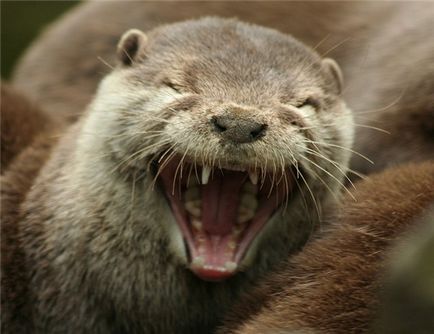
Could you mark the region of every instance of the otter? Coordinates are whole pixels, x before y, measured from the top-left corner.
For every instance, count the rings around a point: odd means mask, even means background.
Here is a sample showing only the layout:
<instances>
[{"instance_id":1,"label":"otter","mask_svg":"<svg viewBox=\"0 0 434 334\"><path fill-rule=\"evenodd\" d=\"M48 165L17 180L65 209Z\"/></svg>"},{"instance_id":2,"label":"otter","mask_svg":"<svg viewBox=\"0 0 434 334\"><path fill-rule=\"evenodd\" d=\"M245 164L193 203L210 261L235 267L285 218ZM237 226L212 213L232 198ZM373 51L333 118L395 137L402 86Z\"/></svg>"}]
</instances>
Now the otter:
<instances>
[{"instance_id":1,"label":"otter","mask_svg":"<svg viewBox=\"0 0 434 334\"><path fill-rule=\"evenodd\" d=\"M413 163L389 169L357 183L353 195L357 200L347 196L328 220L330 224L312 239L299 254L290 259L256 287L244 295L227 315L225 326L219 329L219 333L336 333L428 333L433 327L432 316L432 271L426 270L432 258L432 232L422 244L417 238L418 248L422 251L410 256L399 253L399 264L391 277L388 270L392 250L396 244L408 239L408 234L423 228L422 220L431 225L432 230L434 194L434 161L417 164ZM389 291L383 297L384 290Z\"/></svg>"},{"instance_id":2,"label":"otter","mask_svg":"<svg viewBox=\"0 0 434 334\"><path fill-rule=\"evenodd\" d=\"M2 281L1 285L2 331L13 333L22 333L28 324L27 299L28 283L24 264L25 259L18 236L18 222L20 218L19 209L31 187L43 164L47 159L55 143L62 128L58 122L52 118L50 114L28 99L24 94L5 82L2 82L1 92L2 96L1 103L1 165L2 173L0 177L1 209L1 261Z\"/></svg>"},{"instance_id":3,"label":"otter","mask_svg":"<svg viewBox=\"0 0 434 334\"><path fill-rule=\"evenodd\" d=\"M393 249L390 256L391 260L385 277L382 283L385 287L382 292L380 302L381 307L378 313L374 328L376 333L396 333L400 334L409 333L434 333L434 320L432 316L434 309L434 294L433 290L434 274L432 264L434 260L434 204L430 209L414 221L415 228Z\"/></svg>"},{"instance_id":4,"label":"otter","mask_svg":"<svg viewBox=\"0 0 434 334\"><path fill-rule=\"evenodd\" d=\"M10 165L18 155L40 135L46 136L50 130L60 126L48 113L44 111L26 96L21 92L15 89L5 82L1 82L1 89L1 174L8 170Z\"/></svg>"},{"instance_id":5,"label":"otter","mask_svg":"<svg viewBox=\"0 0 434 334\"><path fill-rule=\"evenodd\" d=\"M355 149L373 160L374 164L353 156L352 168L367 173L406 161L432 159L434 150L432 136L432 94L433 80L432 63L433 45L429 33L432 29L432 5L403 3L305 3L251 3L247 6L243 3L184 3L181 9L173 10L172 4L158 3L104 3L92 2L81 5L51 28L34 45L17 68L14 83L35 98L55 116L74 120L91 98L95 86L100 77L107 69L105 63L114 64L111 54L119 33L132 25L146 30L162 22L169 22L206 14L234 16L277 28L282 31L292 33L299 39L317 48L320 53L327 53L337 59L345 71L347 84L343 93L356 112L357 133ZM379 133L364 126L382 127L391 134ZM63 42L68 37L68 44ZM332 313L324 316L333 317Z\"/></svg>"},{"instance_id":6,"label":"otter","mask_svg":"<svg viewBox=\"0 0 434 334\"><path fill-rule=\"evenodd\" d=\"M433 24L434 7L433 3L391 2L310 2L207 2L201 3L184 1L174 10L173 3L161 2L101 2L95 1L80 5L47 30L33 45L18 64L14 77L14 84L39 103L55 117L72 122L80 115L85 105L90 102L98 81L109 69L107 65L114 64L114 58L111 51L121 33L131 27L136 27L146 31L163 22L172 22L207 15L237 17L243 20L274 28L292 35L306 44L316 48L319 53L328 55L338 62L346 75L346 83L343 92L346 101L352 107L355 117L356 136L354 149L368 159L353 154L350 168L359 173L368 174L397 164L434 158L433 122L434 116L433 104L434 78L433 62L434 46L430 33L434 28Z\"/></svg>"},{"instance_id":7,"label":"otter","mask_svg":"<svg viewBox=\"0 0 434 334\"><path fill-rule=\"evenodd\" d=\"M134 28L123 35L117 49L118 65L101 83L93 101L83 115L48 152L18 210L16 240L19 246L27 282L21 317L28 319L22 330L34 333L175 333L210 332L217 326L235 299L278 262L300 249L315 228L324 209L339 198L349 159L353 133L351 112L341 97L342 75L337 63L328 58L322 59L316 52L289 36L271 29L243 23L233 19L205 18L157 27L146 34ZM15 322L10 327L17 328L21 325Z\"/></svg>"}]
</instances>

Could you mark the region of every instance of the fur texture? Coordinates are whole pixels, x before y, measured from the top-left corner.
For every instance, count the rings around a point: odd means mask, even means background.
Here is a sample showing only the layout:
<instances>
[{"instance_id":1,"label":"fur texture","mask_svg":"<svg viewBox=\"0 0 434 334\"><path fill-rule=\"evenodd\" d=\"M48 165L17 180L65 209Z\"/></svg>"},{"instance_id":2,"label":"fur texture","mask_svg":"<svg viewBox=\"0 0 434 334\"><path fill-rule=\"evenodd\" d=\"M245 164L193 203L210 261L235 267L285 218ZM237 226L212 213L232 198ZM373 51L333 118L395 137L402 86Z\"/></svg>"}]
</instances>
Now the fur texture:
<instances>
[{"instance_id":1,"label":"fur texture","mask_svg":"<svg viewBox=\"0 0 434 334\"><path fill-rule=\"evenodd\" d=\"M271 27L293 35L306 44L316 48L318 52L336 59L342 68L346 78L343 92L346 100L355 113L356 135L355 150L369 159L354 155L350 168L365 174L408 161L421 161L434 158L433 123L433 62L434 47L430 33L433 29L434 4L413 2L335 2L331 1L287 2L252 2L247 5L242 2L184 2L174 10L172 3L158 2L114 2L92 2L81 5L47 30L24 57L15 74L15 83L56 117L72 120L76 119L85 105L89 103L101 77L110 70L106 65L115 63L113 50L121 34L129 28L138 28L146 31L164 22L172 22L207 15L233 17Z\"/></svg>"},{"instance_id":2,"label":"fur texture","mask_svg":"<svg viewBox=\"0 0 434 334\"><path fill-rule=\"evenodd\" d=\"M185 3L174 11L173 4L157 3L102 3L95 2L82 5L46 32L26 56L16 72L15 82L50 111L54 116L64 120L75 120L90 100L97 83L107 68L104 63L114 64L113 49L121 33L132 26L147 30L163 22L170 22L206 14L236 16L293 33L298 38L337 59L347 73L344 94L358 113L357 124L356 150L374 160L375 166L356 158L353 162L353 169L367 173L406 161L433 158L432 138L433 84L432 63L433 46L429 33L432 29L432 5L401 3L275 3L271 2L246 5L242 3ZM270 285L251 299L258 307L234 314L231 330L269 329L274 326L309 333L314 330L327 330L342 333L366 329L373 317L377 296L374 291L379 283L368 276L383 268L383 250L389 247L389 238L395 240L394 230L376 230L383 225L376 226L373 234L350 223L348 230L332 225L331 232L309 246L306 254L292 262L301 273L331 271L332 275L320 277L319 282L332 283L329 290L323 287L311 276L298 276L288 271L282 274L285 280L284 290ZM381 201L362 200L366 207L350 204L349 208L379 221L398 212L395 223L404 229L411 216L416 215L423 207L410 207L407 200L401 204L386 200L400 197L394 183L388 176L390 192L377 193L377 182L366 183L366 194L376 196L389 206L381 206ZM115 312L113 300L99 298L97 289L88 289L84 294L92 296L89 307L103 305L98 314L86 319L90 326L86 330L91 331L92 325L102 319L115 331L135 331L134 312L143 300L128 304L123 303L122 314ZM83 125L79 124L71 134L48 169L49 173L39 181L42 189L49 189L50 195L45 190L35 191L33 199L41 198L48 203L57 203L59 194L70 188L66 185L51 190L50 177L65 178L70 170L59 162L66 160L71 151L71 143ZM138 296L129 285L101 284L101 276L83 272L77 263L62 263L66 267L70 264L72 274L82 275L83 281L109 292L116 289L128 296ZM234 296L225 297L213 284L198 283L192 276L178 281L180 285L196 284L203 293L200 298L216 299L214 314L219 314L221 306ZM76 297L60 316L66 323L81 316L73 313L74 305L79 304L82 291L75 284L70 291ZM268 303L262 308L258 300L267 300L268 291L273 291L271 299L294 311L291 315L284 309L278 309L275 317L268 311L274 307ZM50 300L63 288L67 290L70 286L57 287L45 287L43 305L49 308ZM86 245L75 258L85 259L84 255L95 254L110 259L108 253L95 253L94 248ZM279 296L286 289L296 289L294 309L286 304L286 295ZM186 306L177 314L188 322L189 318L202 319L203 314L185 312ZM380 251L367 258L374 262L366 262L360 252L362 246ZM36 242L28 247L29 253L36 247L43 250L42 255L49 254L49 249ZM343 258L336 246L356 248ZM391 134L377 133L364 125L386 128ZM164 308L181 309L184 304L171 304L164 300ZM155 270L157 281L166 275L157 264ZM329 269L323 261L315 262L308 253L329 261ZM52 208L43 208L44 219L49 220ZM123 254L126 243L116 243L118 253ZM100 222L101 211L93 212L94 222ZM407 175L414 185L424 187L412 175ZM367 243L353 245L350 235ZM431 194L429 190L418 197L418 203ZM175 320L166 316L162 321L175 325ZM413 167L413 172L426 171L428 167ZM251 316L241 327L233 324ZM335 220L351 218L351 211ZM171 293L171 297L182 301L185 297ZM407 186L407 182L400 177L397 185ZM46 316L59 317L59 312L51 311ZM104 272L119 270L121 267L111 266ZM145 314L149 317L160 319L161 314ZM377 232L386 233L386 239L378 238ZM46 264L42 269L55 277ZM90 234L102 240L98 230ZM356 293L347 299L349 289ZM187 298L186 305L191 305L192 296ZM403 170L395 175L412 174ZM28 213L35 209L28 202ZM183 325L178 323L178 330L184 330ZM378 184L384 184L383 180L378 176ZM280 282L278 276L269 281ZM117 321L125 315L129 320ZM202 304L198 307L205 310L207 305ZM357 308L348 312L347 306ZM42 230L38 227L30 235ZM156 254L165 247L157 247ZM110 234L102 233L111 241ZM97 60L97 56L102 57L103 62ZM78 329L72 325L71 332ZM361 262L365 267L356 267ZM153 291L160 289L152 285ZM259 313L258 319L252 315Z\"/></svg>"},{"instance_id":3,"label":"fur texture","mask_svg":"<svg viewBox=\"0 0 434 334\"><path fill-rule=\"evenodd\" d=\"M1 84L1 168L2 174L6 171L10 163L41 133L45 135L54 124L49 115L42 111L32 102L20 93L7 84L3 82Z\"/></svg>"},{"instance_id":4,"label":"fur texture","mask_svg":"<svg viewBox=\"0 0 434 334\"><path fill-rule=\"evenodd\" d=\"M19 234L20 208L33 184L41 168L48 158L51 150L57 141L59 128L58 124L39 108L9 86L2 85L2 174L0 178L1 210L1 271L2 275L1 288L2 331L10 333L23 333L31 331L31 320L28 290L29 281L26 260Z\"/></svg>"},{"instance_id":5,"label":"fur texture","mask_svg":"<svg viewBox=\"0 0 434 334\"><path fill-rule=\"evenodd\" d=\"M384 285L383 279L391 248L410 231L415 228L416 220L426 212L434 202L434 162L428 162L393 168L358 183L353 193L357 201L349 197L341 204L337 215L319 235L308 243L301 253L290 260L238 303L229 314L227 324L219 333L359 333L371 333L378 314L380 295ZM414 326L410 331L414 333L426 333L414 322ZM398 325L392 321L389 326ZM421 276L427 280L431 276ZM428 329L428 321L424 324Z\"/></svg>"},{"instance_id":6,"label":"fur texture","mask_svg":"<svg viewBox=\"0 0 434 334\"><path fill-rule=\"evenodd\" d=\"M29 316L32 320L30 330L35 333L117 333L174 333L209 332L216 326L235 299L272 266L300 248L314 228L323 207L338 197L348 160L352 137L351 114L339 95L341 86L339 70L335 62L322 60L318 55L291 37L266 28L218 18L207 18L159 27L149 33L146 38L137 38L137 32L128 33L120 43L120 65L102 81L94 100L85 114L61 139L42 168L20 208L17 238L27 266ZM181 234L160 188L153 188L155 176L148 166L164 152L169 152L167 162L176 153L200 165L204 164L227 168L257 168L275 174L296 163L302 171L292 198L276 212L249 249L237 275L219 284L202 281L191 273ZM218 114L267 123L267 132L259 141L236 146L212 130L210 119Z\"/></svg>"},{"instance_id":7,"label":"fur texture","mask_svg":"<svg viewBox=\"0 0 434 334\"><path fill-rule=\"evenodd\" d=\"M381 305L378 318L375 322L375 333L382 334L399 334L412 333L421 334L434 332L434 320L432 316L434 312L434 269L432 265L434 261L434 208L432 205L430 210L415 220L408 237L402 239L391 253L391 259L387 273L382 283L385 287L381 294Z\"/></svg>"}]
</instances>

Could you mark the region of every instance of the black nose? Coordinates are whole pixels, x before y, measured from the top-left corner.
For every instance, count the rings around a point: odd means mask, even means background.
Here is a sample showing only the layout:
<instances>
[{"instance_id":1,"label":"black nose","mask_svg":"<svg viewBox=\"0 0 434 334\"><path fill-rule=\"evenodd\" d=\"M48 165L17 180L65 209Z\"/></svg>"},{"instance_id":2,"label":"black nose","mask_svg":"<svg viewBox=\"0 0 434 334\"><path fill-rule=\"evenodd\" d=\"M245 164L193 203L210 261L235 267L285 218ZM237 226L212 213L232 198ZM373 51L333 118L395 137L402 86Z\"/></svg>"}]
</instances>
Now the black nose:
<instances>
[{"instance_id":1,"label":"black nose","mask_svg":"<svg viewBox=\"0 0 434 334\"><path fill-rule=\"evenodd\" d=\"M267 124L263 124L250 120L243 119L239 119L235 117L227 116L212 116L211 123L215 131L219 133L225 138L234 142L239 143L247 143L255 141L264 136Z\"/></svg>"}]
</instances>

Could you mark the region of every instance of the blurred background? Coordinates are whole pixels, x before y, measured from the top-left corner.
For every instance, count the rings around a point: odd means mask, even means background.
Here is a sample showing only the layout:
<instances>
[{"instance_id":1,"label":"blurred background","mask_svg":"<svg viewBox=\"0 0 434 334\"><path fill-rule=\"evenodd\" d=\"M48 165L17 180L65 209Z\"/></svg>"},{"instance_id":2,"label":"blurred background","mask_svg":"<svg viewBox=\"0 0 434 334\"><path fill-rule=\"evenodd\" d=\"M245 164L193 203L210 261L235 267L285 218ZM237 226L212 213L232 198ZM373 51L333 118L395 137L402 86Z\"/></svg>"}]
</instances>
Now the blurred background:
<instances>
[{"instance_id":1,"label":"blurred background","mask_svg":"<svg viewBox=\"0 0 434 334\"><path fill-rule=\"evenodd\" d=\"M1 0L1 71L1 77L4 79L9 79L14 65L22 53L30 44L33 39L41 33L46 26L66 11L79 3L79 1L8 1Z\"/></svg>"}]
</instances>

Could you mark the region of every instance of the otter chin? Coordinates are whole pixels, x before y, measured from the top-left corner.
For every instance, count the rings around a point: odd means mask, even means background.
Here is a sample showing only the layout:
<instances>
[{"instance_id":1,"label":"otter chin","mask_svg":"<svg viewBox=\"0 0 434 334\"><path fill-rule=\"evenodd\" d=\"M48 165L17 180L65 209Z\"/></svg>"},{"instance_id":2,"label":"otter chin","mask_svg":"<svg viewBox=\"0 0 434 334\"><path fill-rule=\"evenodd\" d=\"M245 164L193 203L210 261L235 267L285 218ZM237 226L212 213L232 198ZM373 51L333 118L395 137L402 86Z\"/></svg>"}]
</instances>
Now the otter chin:
<instances>
[{"instance_id":1,"label":"otter chin","mask_svg":"<svg viewBox=\"0 0 434 334\"><path fill-rule=\"evenodd\" d=\"M217 165L203 165L177 155L172 159L161 163L162 167L158 172L161 186L171 207L174 216L185 241L189 257L189 267L196 275L205 280L214 281L223 280L235 274L244 256L253 240L267 223L271 217L284 203L288 206L288 201L295 185L294 172L290 167L279 172L263 171L256 166L229 164L225 166ZM157 161L156 166L161 166Z\"/></svg>"}]
</instances>

